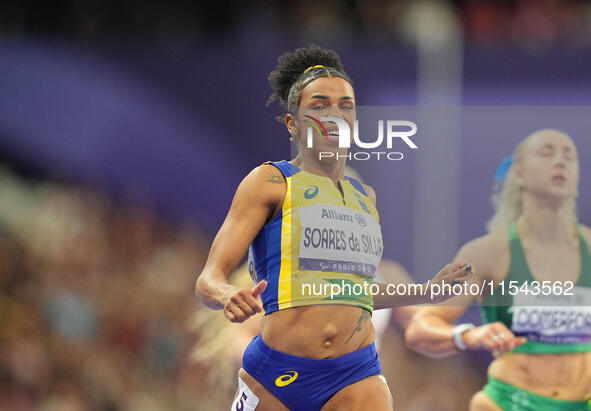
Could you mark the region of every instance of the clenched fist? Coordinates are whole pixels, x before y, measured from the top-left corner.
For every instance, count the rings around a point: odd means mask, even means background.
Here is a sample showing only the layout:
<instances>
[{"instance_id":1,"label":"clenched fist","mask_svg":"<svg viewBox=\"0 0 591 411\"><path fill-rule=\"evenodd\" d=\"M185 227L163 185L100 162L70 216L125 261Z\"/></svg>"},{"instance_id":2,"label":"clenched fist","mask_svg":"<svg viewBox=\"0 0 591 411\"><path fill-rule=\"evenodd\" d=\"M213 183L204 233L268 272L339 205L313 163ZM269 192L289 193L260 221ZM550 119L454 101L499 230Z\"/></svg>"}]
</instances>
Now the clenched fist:
<instances>
[{"instance_id":1,"label":"clenched fist","mask_svg":"<svg viewBox=\"0 0 591 411\"><path fill-rule=\"evenodd\" d=\"M224 303L224 314L230 321L240 323L257 313L262 312L262 303L259 297L260 295L265 289L268 281L264 280L257 284L254 288L236 288L227 294L227 296L222 300Z\"/></svg>"}]
</instances>

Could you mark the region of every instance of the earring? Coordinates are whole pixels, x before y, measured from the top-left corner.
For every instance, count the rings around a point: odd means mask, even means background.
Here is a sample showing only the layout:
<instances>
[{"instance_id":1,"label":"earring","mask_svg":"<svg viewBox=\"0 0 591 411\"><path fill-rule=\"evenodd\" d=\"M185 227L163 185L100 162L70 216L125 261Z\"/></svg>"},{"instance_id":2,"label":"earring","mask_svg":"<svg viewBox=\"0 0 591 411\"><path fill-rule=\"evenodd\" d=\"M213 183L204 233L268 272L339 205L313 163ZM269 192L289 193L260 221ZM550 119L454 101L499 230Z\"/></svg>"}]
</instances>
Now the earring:
<instances>
[{"instance_id":1,"label":"earring","mask_svg":"<svg viewBox=\"0 0 591 411\"><path fill-rule=\"evenodd\" d=\"M289 139L291 143L292 142L295 140L295 139L293 135L291 135Z\"/></svg>"}]
</instances>

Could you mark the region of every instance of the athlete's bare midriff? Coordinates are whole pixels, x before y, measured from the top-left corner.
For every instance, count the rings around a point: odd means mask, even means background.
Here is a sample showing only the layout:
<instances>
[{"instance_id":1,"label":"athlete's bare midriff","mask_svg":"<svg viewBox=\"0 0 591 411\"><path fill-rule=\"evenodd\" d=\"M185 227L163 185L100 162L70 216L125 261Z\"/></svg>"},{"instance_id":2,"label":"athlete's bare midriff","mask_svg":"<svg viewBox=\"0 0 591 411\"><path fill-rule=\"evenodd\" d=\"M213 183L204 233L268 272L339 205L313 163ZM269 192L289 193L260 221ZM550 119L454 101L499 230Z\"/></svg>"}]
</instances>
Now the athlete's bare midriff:
<instances>
[{"instance_id":1,"label":"athlete's bare midriff","mask_svg":"<svg viewBox=\"0 0 591 411\"><path fill-rule=\"evenodd\" d=\"M360 307L333 304L329 305L318 305L295 307L274 312L264 317L262 323L262 337L264 342L275 350L297 356L319 359L333 358L347 354L371 344L375 338L375 333L370 312Z\"/></svg>"},{"instance_id":2,"label":"athlete's bare midriff","mask_svg":"<svg viewBox=\"0 0 591 411\"><path fill-rule=\"evenodd\" d=\"M540 395L559 400L576 401L584 401L591 392L591 351L581 353L553 354L533 354L515 353L506 355L493 361L489 367L488 373L492 377L519 388Z\"/></svg>"},{"instance_id":3,"label":"athlete's bare midriff","mask_svg":"<svg viewBox=\"0 0 591 411\"><path fill-rule=\"evenodd\" d=\"M548 354L510 353L496 359L489 365L488 374L492 377L521 389L540 395L559 400L574 401L583 401L591 392L591 352ZM576 283L581 267L578 233L577 237L566 254L552 255L547 249L545 254L551 257L544 257L540 251L533 246L529 246L528 241L520 237L526 256L528 265L537 281L551 280L553 271L551 267L554 260L559 261L564 269L562 281L570 280ZM495 254L498 262L497 268L489 278L497 281L506 280L510 267L510 252L506 242L506 232L499 233L494 241L501 245Z\"/></svg>"}]
</instances>

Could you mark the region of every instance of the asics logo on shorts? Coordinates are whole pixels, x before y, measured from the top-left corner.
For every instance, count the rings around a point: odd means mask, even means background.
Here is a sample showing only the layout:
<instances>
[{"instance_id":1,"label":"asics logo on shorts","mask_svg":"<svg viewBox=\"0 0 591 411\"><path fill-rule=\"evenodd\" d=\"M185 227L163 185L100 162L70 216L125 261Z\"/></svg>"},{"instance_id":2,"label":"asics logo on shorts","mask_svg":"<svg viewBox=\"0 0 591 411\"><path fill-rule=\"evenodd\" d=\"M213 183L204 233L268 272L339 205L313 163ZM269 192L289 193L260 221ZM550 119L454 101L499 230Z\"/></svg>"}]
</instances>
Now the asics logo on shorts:
<instances>
[{"instance_id":1,"label":"asics logo on shorts","mask_svg":"<svg viewBox=\"0 0 591 411\"><path fill-rule=\"evenodd\" d=\"M283 387L288 385L290 384L297 379L298 375L298 371L286 371L286 374L282 375L275 380L275 385L279 387Z\"/></svg>"}]
</instances>

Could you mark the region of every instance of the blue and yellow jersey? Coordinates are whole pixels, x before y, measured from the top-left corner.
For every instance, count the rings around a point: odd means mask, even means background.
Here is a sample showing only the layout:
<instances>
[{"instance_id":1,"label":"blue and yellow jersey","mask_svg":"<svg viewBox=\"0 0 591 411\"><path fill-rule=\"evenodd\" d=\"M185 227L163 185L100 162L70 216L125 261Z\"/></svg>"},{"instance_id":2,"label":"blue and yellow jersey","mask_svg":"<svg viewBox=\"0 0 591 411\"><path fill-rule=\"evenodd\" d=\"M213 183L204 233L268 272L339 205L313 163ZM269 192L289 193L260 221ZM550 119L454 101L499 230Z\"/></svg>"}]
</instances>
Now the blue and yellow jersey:
<instances>
[{"instance_id":1,"label":"blue and yellow jersey","mask_svg":"<svg viewBox=\"0 0 591 411\"><path fill-rule=\"evenodd\" d=\"M287 191L281 210L275 218L264 226L253 241L249 251L255 281L267 280L267 286L261 297L266 314L286 308L309 305L328 304L341 304L358 306L373 311L373 297L368 291L382 256L383 244L377 209L359 182L349 177L339 181L340 189L330 178L309 173L286 161L263 163L273 165L281 171L287 181ZM338 285L340 293L335 294L333 284Z\"/></svg>"}]
</instances>

